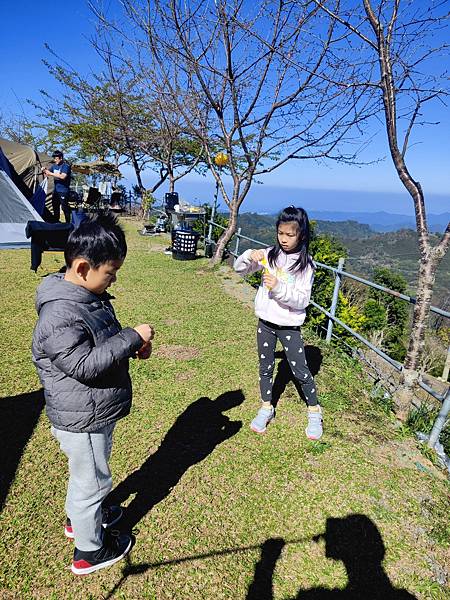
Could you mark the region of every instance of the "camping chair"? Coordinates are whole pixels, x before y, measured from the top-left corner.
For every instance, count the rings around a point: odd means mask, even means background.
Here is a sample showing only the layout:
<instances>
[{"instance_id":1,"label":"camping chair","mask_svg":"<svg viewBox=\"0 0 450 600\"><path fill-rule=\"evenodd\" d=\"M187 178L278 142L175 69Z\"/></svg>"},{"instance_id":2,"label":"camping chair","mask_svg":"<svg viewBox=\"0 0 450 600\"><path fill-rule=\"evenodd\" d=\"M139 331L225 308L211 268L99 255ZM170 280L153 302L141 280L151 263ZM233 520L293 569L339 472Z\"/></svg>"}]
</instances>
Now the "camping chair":
<instances>
[{"instance_id":1,"label":"camping chair","mask_svg":"<svg viewBox=\"0 0 450 600\"><path fill-rule=\"evenodd\" d=\"M65 247L70 233L75 226L71 223L49 223L30 220L27 224L25 232L27 238L31 238L31 269L36 272L42 261L42 255L44 251L62 251Z\"/></svg>"},{"instance_id":2,"label":"camping chair","mask_svg":"<svg viewBox=\"0 0 450 600\"><path fill-rule=\"evenodd\" d=\"M102 200L102 196L97 188L93 187L90 187L86 197L85 196L84 202L88 207L89 209L93 209L100 210L100 204Z\"/></svg>"},{"instance_id":3,"label":"camping chair","mask_svg":"<svg viewBox=\"0 0 450 600\"><path fill-rule=\"evenodd\" d=\"M113 191L110 198L109 209L110 210L115 213L120 213L125 212L125 208L123 206L123 199L122 192L120 191Z\"/></svg>"}]
</instances>

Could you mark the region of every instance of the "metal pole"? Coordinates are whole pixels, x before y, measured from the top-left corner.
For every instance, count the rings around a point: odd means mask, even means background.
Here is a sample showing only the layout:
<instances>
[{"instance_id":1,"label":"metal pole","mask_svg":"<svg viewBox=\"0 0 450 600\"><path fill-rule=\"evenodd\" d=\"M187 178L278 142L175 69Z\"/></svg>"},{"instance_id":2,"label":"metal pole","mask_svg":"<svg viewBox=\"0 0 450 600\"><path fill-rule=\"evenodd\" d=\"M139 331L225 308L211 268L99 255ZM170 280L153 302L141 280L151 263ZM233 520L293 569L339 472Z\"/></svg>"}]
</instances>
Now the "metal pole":
<instances>
[{"instance_id":1,"label":"metal pole","mask_svg":"<svg viewBox=\"0 0 450 600\"><path fill-rule=\"evenodd\" d=\"M447 350L447 354L445 363L442 375L440 379L445 382L447 382L449 374L450 368L450 345Z\"/></svg>"},{"instance_id":2,"label":"metal pole","mask_svg":"<svg viewBox=\"0 0 450 600\"><path fill-rule=\"evenodd\" d=\"M431 448L434 448L436 443L439 439L440 434L445 424L447 418L450 411L450 388L449 388L445 397L440 411L431 431L428 442L428 446Z\"/></svg>"},{"instance_id":3,"label":"metal pole","mask_svg":"<svg viewBox=\"0 0 450 600\"><path fill-rule=\"evenodd\" d=\"M343 268L345 262L345 258L339 258L338 265L336 273L335 284L333 293L332 304L330 309L330 313L334 318L336 310L338 301L338 294L341 282L341 276L340 272ZM327 330L326 342L330 343L332 335L333 325L333 320L329 318Z\"/></svg>"},{"instance_id":4,"label":"metal pole","mask_svg":"<svg viewBox=\"0 0 450 600\"><path fill-rule=\"evenodd\" d=\"M236 258L238 256L239 246L240 241L241 227L239 227L237 231L236 238L235 250L235 254Z\"/></svg>"},{"instance_id":5,"label":"metal pole","mask_svg":"<svg viewBox=\"0 0 450 600\"><path fill-rule=\"evenodd\" d=\"M216 213L216 209L218 194L219 185L217 181L216 186L216 190L215 194L214 201L212 208L209 226L208 231L207 242L211 242L212 236L212 227L213 227L212 223L214 219Z\"/></svg>"}]
</instances>

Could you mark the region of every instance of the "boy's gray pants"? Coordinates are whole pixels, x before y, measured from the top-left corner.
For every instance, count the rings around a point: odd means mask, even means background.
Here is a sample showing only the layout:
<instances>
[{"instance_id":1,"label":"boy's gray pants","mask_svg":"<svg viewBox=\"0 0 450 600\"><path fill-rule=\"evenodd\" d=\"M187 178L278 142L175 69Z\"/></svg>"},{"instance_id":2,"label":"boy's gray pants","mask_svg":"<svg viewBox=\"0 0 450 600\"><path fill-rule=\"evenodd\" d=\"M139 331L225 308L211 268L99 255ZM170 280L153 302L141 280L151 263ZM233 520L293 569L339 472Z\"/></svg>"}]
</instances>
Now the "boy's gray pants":
<instances>
[{"instance_id":1,"label":"boy's gray pants","mask_svg":"<svg viewBox=\"0 0 450 600\"><path fill-rule=\"evenodd\" d=\"M102 502L112 488L112 478L108 463L111 454L114 423L92 433L76 433L64 431L51 427L51 433L59 443L61 449L68 459L69 477L65 508L67 516L70 518L74 533L76 549L87 551L98 550L102 545Z\"/></svg>"}]
</instances>

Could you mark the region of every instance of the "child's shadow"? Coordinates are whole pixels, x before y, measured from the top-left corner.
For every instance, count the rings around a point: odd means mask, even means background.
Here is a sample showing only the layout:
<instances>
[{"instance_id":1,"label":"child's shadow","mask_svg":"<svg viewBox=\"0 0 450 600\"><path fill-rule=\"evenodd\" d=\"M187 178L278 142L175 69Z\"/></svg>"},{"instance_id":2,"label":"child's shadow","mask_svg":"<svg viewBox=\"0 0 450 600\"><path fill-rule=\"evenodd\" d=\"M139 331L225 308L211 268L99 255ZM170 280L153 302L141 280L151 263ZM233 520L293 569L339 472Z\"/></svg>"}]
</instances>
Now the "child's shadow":
<instances>
[{"instance_id":1,"label":"child's shadow","mask_svg":"<svg viewBox=\"0 0 450 600\"><path fill-rule=\"evenodd\" d=\"M241 390L223 393L214 401L206 397L200 398L192 403L177 419L165 436L156 452L150 456L139 469L130 475L113 490L107 499L107 504L121 504L132 494L137 494L128 506L121 522L121 529L130 530L158 503L166 497L188 469L193 465L205 459L219 444L235 435L242 427L242 421L231 421L223 412L241 404L245 398Z\"/></svg>"},{"instance_id":2,"label":"child's shadow","mask_svg":"<svg viewBox=\"0 0 450 600\"><path fill-rule=\"evenodd\" d=\"M16 472L26 446L32 435L44 406L44 398L43 389L36 391L9 397L0 398L0 437L3 449L2 453L0 475L0 512L7 498L10 486L14 480Z\"/></svg>"},{"instance_id":3,"label":"child's shadow","mask_svg":"<svg viewBox=\"0 0 450 600\"><path fill-rule=\"evenodd\" d=\"M294 378L284 351L277 351L275 354L275 358L281 359L278 364L277 370L272 391L272 404L276 407L282 394L283 394L289 382L293 382L301 398L306 402L301 386L298 381ZM307 364L311 373L314 377L320 370L323 358L320 348L310 345L305 345L305 356Z\"/></svg>"}]
</instances>

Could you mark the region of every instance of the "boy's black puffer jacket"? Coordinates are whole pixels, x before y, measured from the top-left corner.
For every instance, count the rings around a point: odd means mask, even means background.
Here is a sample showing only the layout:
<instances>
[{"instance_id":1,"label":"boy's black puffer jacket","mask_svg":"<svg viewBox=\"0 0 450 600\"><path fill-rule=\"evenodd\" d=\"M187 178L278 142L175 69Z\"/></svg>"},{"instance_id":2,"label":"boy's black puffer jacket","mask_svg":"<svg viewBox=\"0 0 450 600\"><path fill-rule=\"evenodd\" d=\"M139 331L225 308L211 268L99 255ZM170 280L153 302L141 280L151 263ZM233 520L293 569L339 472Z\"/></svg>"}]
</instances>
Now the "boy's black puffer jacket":
<instances>
[{"instance_id":1,"label":"boy's black puffer jacket","mask_svg":"<svg viewBox=\"0 0 450 600\"><path fill-rule=\"evenodd\" d=\"M36 307L39 317L33 335L32 354L45 394L47 415L55 428L73 432L93 432L127 415L130 411L132 391L128 368L128 359L133 356L143 343L139 334L132 328L122 329L116 318L107 293L99 296L82 287L64 280L63 274L55 274L47 277L37 290Z\"/></svg>"}]
</instances>

